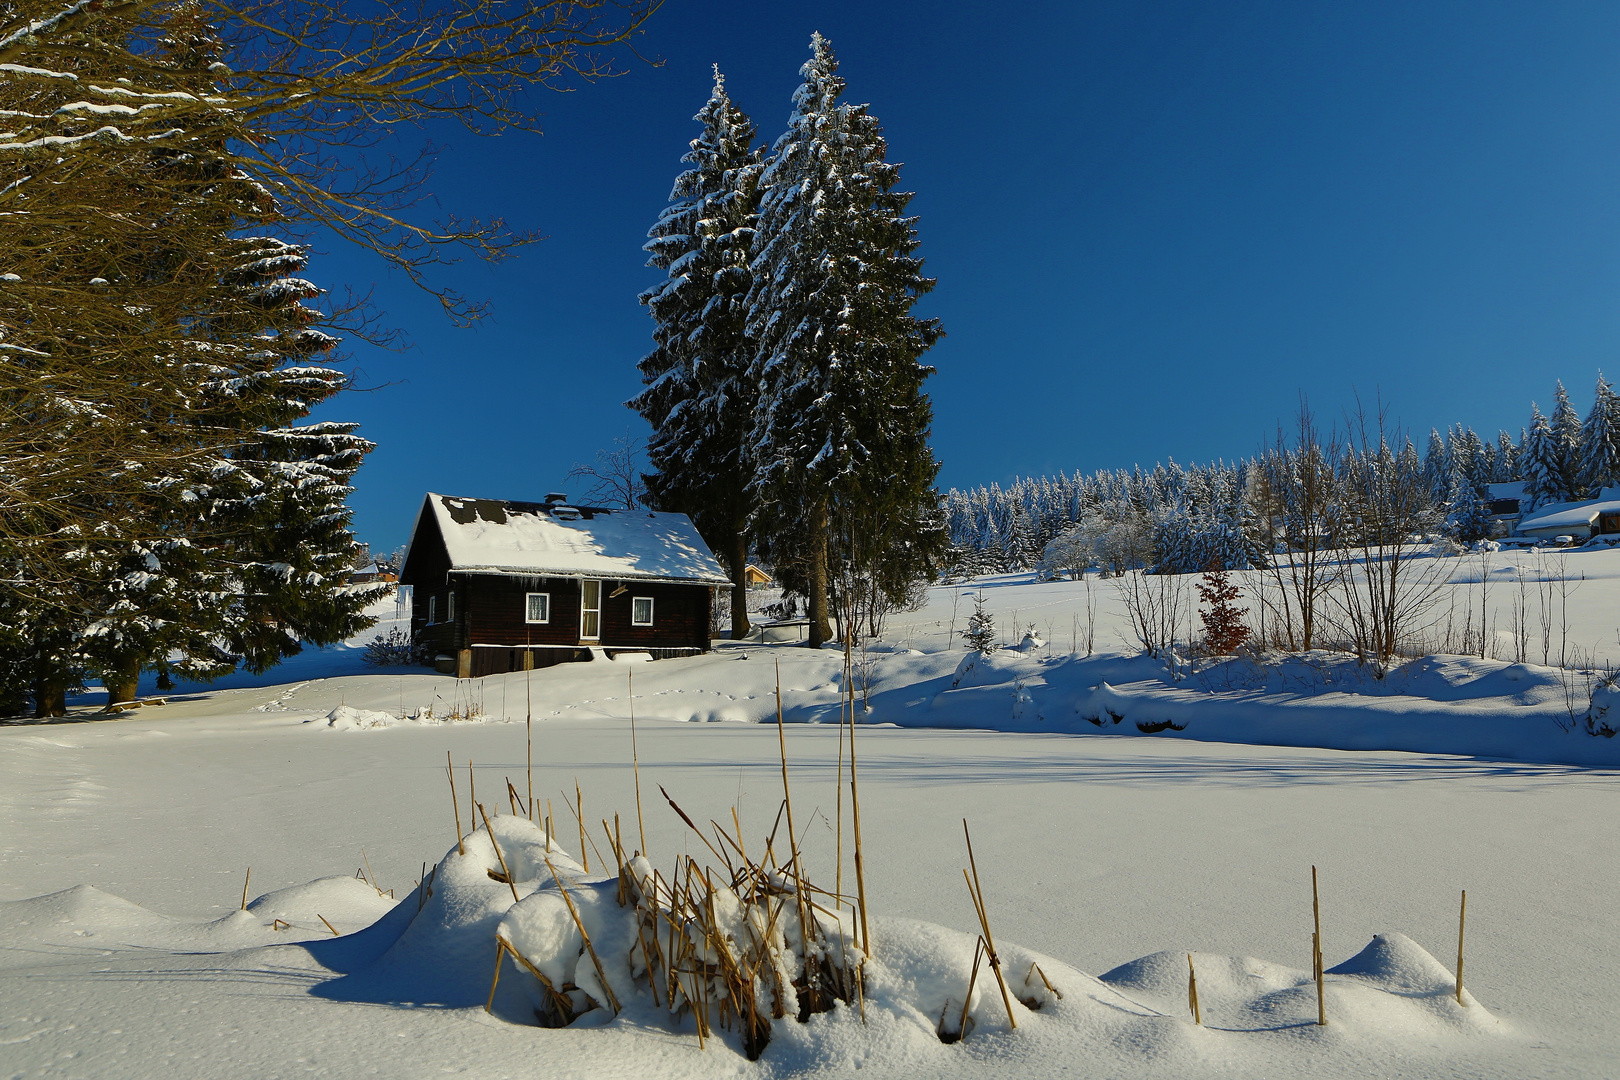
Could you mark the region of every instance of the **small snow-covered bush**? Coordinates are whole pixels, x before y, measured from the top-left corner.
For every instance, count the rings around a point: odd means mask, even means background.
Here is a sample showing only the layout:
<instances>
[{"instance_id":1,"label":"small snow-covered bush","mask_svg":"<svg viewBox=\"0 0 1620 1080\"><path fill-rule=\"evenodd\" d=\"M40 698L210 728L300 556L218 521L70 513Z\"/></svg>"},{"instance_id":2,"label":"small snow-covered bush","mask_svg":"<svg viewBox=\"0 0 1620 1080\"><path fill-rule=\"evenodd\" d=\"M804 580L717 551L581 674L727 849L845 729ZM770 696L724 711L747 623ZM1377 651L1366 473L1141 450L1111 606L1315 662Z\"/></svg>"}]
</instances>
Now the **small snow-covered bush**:
<instances>
[{"instance_id":1,"label":"small snow-covered bush","mask_svg":"<svg viewBox=\"0 0 1620 1080\"><path fill-rule=\"evenodd\" d=\"M1592 735L1611 738L1620 732L1620 673L1611 673L1601 682L1593 688L1585 721L1586 730Z\"/></svg>"},{"instance_id":2,"label":"small snow-covered bush","mask_svg":"<svg viewBox=\"0 0 1620 1080\"><path fill-rule=\"evenodd\" d=\"M380 634L366 644L364 658L366 663L377 666L404 666L416 663L419 650L409 633L402 628L396 627L386 634Z\"/></svg>"}]
</instances>

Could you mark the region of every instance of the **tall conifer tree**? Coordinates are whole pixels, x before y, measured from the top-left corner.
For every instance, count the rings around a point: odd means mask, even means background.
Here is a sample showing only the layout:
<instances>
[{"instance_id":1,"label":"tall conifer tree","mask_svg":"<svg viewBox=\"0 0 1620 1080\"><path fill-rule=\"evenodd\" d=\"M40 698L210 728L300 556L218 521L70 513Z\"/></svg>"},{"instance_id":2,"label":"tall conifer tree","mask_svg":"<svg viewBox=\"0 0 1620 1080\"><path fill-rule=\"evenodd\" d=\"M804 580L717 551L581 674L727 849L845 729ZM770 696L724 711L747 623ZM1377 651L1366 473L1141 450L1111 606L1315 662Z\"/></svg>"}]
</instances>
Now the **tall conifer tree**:
<instances>
[{"instance_id":1,"label":"tall conifer tree","mask_svg":"<svg viewBox=\"0 0 1620 1080\"><path fill-rule=\"evenodd\" d=\"M932 410L922 384L931 370L919 358L943 333L936 320L914 318L910 309L935 283L923 276L913 218L904 215L912 194L898 191L900 167L886 160L887 144L866 106L839 102L845 86L829 41L816 33L788 125L765 172L748 326L758 346L753 370L762 391L751 438L761 540L809 597L811 646L828 639L829 540L843 541L833 557L860 567L853 576L886 590L909 575L914 581L945 546L945 534L933 485L938 468L928 444ZM893 574L898 559L910 565Z\"/></svg>"},{"instance_id":2,"label":"tall conifer tree","mask_svg":"<svg viewBox=\"0 0 1620 1080\"><path fill-rule=\"evenodd\" d=\"M1581 422L1560 379L1555 385L1555 407L1549 421L1557 457L1562 493L1560 501L1579 499L1581 463Z\"/></svg>"},{"instance_id":3,"label":"tall conifer tree","mask_svg":"<svg viewBox=\"0 0 1620 1080\"><path fill-rule=\"evenodd\" d=\"M1519 462L1528 510L1565 500L1568 496L1564 485L1557 439L1548 420L1533 402L1531 424L1523 440Z\"/></svg>"},{"instance_id":4,"label":"tall conifer tree","mask_svg":"<svg viewBox=\"0 0 1620 1080\"><path fill-rule=\"evenodd\" d=\"M1602 488L1620 486L1620 398L1599 372L1594 403L1582 428L1579 476L1579 482L1584 494L1595 496Z\"/></svg>"},{"instance_id":5,"label":"tall conifer tree","mask_svg":"<svg viewBox=\"0 0 1620 1080\"><path fill-rule=\"evenodd\" d=\"M747 525L751 507L744 448L758 391L749 371L753 356L746 330L746 300L753 280L749 266L759 202L761 153L753 147L756 126L730 99L717 66L712 96L694 119L704 126L682 160L694 166L677 177L668 205L648 234L649 265L667 271L669 277L640 296L656 322L654 350L639 362L645 389L629 403L653 427L647 453L654 472L644 478L655 506L689 515L725 565L732 580L732 635L738 639L748 633L746 567L749 545Z\"/></svg>"}]
</instances>

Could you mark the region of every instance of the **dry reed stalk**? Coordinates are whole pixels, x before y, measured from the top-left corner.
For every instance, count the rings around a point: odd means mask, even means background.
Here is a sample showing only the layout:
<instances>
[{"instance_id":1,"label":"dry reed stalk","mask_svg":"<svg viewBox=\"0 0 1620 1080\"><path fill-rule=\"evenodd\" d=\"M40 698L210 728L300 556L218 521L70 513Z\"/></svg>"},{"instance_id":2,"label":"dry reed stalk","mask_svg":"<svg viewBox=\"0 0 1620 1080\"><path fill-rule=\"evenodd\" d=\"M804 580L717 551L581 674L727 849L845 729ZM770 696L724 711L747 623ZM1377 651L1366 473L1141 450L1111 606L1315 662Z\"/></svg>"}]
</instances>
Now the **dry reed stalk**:
<instances>
[{"instance_id":1,"label":"dry reed stalk","mask_svg":"<svg viewBox=\"0 0 1620 1080\"><path fill-rule=\"evenodd\" d=\"M639 767L634 710L633 681L633 671L628 671L627 675L629 680L629 705L632 740L632 754L633 770L638 816L638 826L641 846L640 853L645 856L648 850L646 841L642 806L641 791L639 783Z\"/></svg>"},{"instance_id":2,"label":"dry reed stalk","mask_svg":"<svg viewBox=\"0 0 1620 1080\"><path fill-rule=\"evenodd\" d=\"M368 882L381 896L383 892L377 884L376 876L369 863L369 858L363 847L362 854L369 880Z\"/></svg>"},{"instance_id":3,"label":"dry reed stalk","mask_svg":"<svg viewBox=\"0 0 1620 1080\"><path fill-rule=\"evenodd\" d=\"M1195 971L1191 954L1187 954L1189 973L1189 981L1188 985L1189 1005L1195 1021L1195 1025L1201 1026L1201 1012L1199 1004Z\"/></svg>"},{"instance_id":4,"label":"dry reed stalk","mask_svg":"<svg viewBox=\"0 0 1620 1080\"><path fill-rule=\"evenodd\" d=\"M454 784L453 765L449 751L447 749L447 773L449 777L453 808L455 815L459 854L465 855L465 851L462 828L459 816L459 803Z\"/></svg>"},{"instance_id":5,"label":"dry reed stalk","mask_svg":"<svg viewBox=\"0 0 1620 1080\"><path fill-rule=\"evenodd\" d=\"M565 1026L573 1017L572 1005L568 998L557 990L549 978L524 956L509 942L497 935L497 941L512 959L535 976L549 995L554 1017L563 1021L559 1026Z\"/></svg>"},{"instance_id":6,"label":"dry reed stalk","mask_svg":"<svg viewBox=\"0 0 1620 1080\"><path fill-rule=\"evenodd\" d=\"M1062 994L1039 967L1037 963L1032 962L1031 967L1030 974L1038 975L1048 991L1054 995L1059 1001L1063 998ZM1026 974L1026 983L1028 977Z\"/></svg>"},{"instance_id":7,"label":"dry reed stalk","mask_svg":"<svg viewBox=\"0 0 1620 1080\"><path fill-rule=\"evenodd\" d=\"M475 829L476 829L477 817L476 810L477 802L475 794L474 765L470 758L468 763L469 773L469 787L470 817L474 822Z\"/></svg>"},{"instance_id":8,"label":"dry reed stalk","mask_svg":"<svg viewBox=\"0 0 1620 1080\"><path fill-rule=\"evenodd\" d=\"M659 790L671 807L683 821L705 844L718 860L725 861L724 858L693 821L675 802L661 784Z\"/></svg>"},{"instance_id":9,"label":"dry reed stalk","mask_svg":"<svg viewBox=\"0 0 1620 1080\"><path fill-rule=\"evenodd\" d=\"M590 873L588 854L586 850L586 833L583 824L583 815L582 794L578 780L576 775L576 802L572 809L575 814L579 829L581 862L585 873Z\"/></svg>"},{"instance_id":10,"label":"dry reed stalk","mask_svg":"<svg viewBox=\"0 0 1620 1080\"><path fill-rule=\"evenodd\" d=\"M809 1006L812 1011L816 1011L815 979L811 957L809 930L809 920L807 916L797 835L794 828L785 744L785 730L783 720L779 660L776 666L776 710L787 825L789 830L791 869L794 879L800 929L800 938L804 953L806 988L810 998Z\"/></svg>"},{"instance_id":11,"label":"dry reed stalk","mask_svg":"<svg viewBox=\"0 0 1620 1080\"><path fill-rule=\"evenodd\" d=\"M586 950L590 956L600 983L616 1016L621 1011L621 1007L607 979L602 965L576 908L561 877L547 858L546 864L582 937Z\"/></svg>"},{"instance_id":12,"label":"dry reed stalk","mask_svg":"<svg viewBox=\"0 0 1620 1080\"><path fill-rule=\"evenodd\" d=\"M285 929L290 929L290 923L278 918L273 920L272 929L273 931L277 931Z\"/></svg>"},{"instance_id":13,"label":"dry reed stalk","mask_svg":"<svg viewBox=\"0 0 1620 1080\"><path fill-rule=\"evenodd\" d=\"M843 845L842 812L842 779L844 752L844 715L846 706L852 723L854 703L852 680L852 657L850 635L846 634L843 673L845 688L844 699L841 703L840 726L837 749L837 767L835 775L836 845L835 896L842 897Z\"/></svg>"},{"instance_id":14,"label":"dry reed stalk","mask_svg":"<svg viewBox=\"0 0 1620 1080\"><path fill-rule=\"evenodd\" d=\"M1459 1005L1464 1005L1462 996L1463 989L1464 938L1466 914L1466 890L1462 890L1459 917L1459 928L1456 973L1456 985L1455 996Z\"/></svg>"},{"instance_id":15,"label":"dry reed stalk","mask_svg":"<svg viewBox=\"0 0 1620 1080\"><path fill-rule=\"evenodd\" d=\"M504 957L506 947L504 939L497 935L497 949L492 982L486 1005L486 1014L492 1013L492 1007L501 972L502 961Z\"/></svg>"},{"instance_id":16,"label":"dry reed stalk","mask_svg":"<svg viewBox=\"0 0 1620 1080\"><path fill-rule=\"evenodd\" d=\"M861 932L859 945L869 957L872 951L864 875L864 866L855 741L855 719L853 697L851 700L849 738L849 755L854 857Z\"/></svg>"},{"instance_id":17,"label":"dry reed stalk","mask_svg":"<svg viewBox=\"0 0 1620 1080\"><path fill-rule=\"evenodd\" d=\"M1313 973L1317 988L1318 1008L1318 1025L1324 1027L1326 1023L1325 1012L1324 981L1321 941L1320 910L1317 867L1313 864L1312 869L1313 910L1314 929L1313 942Z\"/></svg>"},{"instance_id":18,"label":"dry reed stalk","mask_svg":"<svg viewBox=\"0 0 1620 1080\"><path fill-rule=\"evenodd\" d=\"M974 956L970 972L970 980L965 994L954 1041L964 1040L968 1033L970 1003L981 959L983 955L984 940L981 934L976 938ZM944 1042L943 1020L942 1016L940 1036Z\"/></svg>"},{"instance_id":19,"label":"dry reed stalk","mask_svg":"<svg viewBox=\"0 0 1620 1080\"><path fill-rule=\"evenodd\" d=\"M247 897L251 875L251 867L248 867L245 876L240 910L246 911L247 907Z\"/></svg>"},{"instance_id":20,"label":"dry reed stalk","mask_svg":"<svg viewBox=\"0 0 1620 1080\"><path fill-rule=\"evenodd\" d=\"M515 903L519 901L512 875L497 842L488 818L481 804L476 804L478 812L483 816L486 829L490 838L499 862Z\"/></svg>"},{"instance_id":21,"label":"dry reed stalk","mask_svg":"<svg viewBox=\"0 0 1620 1080\"><path fill-rule=\"evenodd\" d=\"M338 931L324 917L317 913L317 918L320 919L330 932L335 936L340 936Z\"/></svg>"},{"instance_id":22,"label":"dry reed stalk","mask_svg":"<svg viewBox=\"0 0 1620 1080\"><path fill-rule=\"evenodd\" d=\"M509 811L512 816L518 816L517 801L513 787L510 781L509 777L502 777L509 797Z\"/></svg>"},{"instance_id":23,"label":"dry reed stalk","mask_svg":"<svg viewBox=\"0 0 1620 1080\"><path fill-rule=\"evenodd\" d=\"M532 821L532 813L522 797L516 795L515 789L508 777L506 781L509 797L509 802L514 804L513 816L523 816Z\"/></svg>"},{"instance_id":24,"label":"dry reed stalk","mask_svg":"<svg viewBox=\"0 0 1620 1080\"><path fill-rule=\"evenodd\" d=\"M526 717L526 764L528 816L531 823L535 817L535 807L533 791L532 736L532 713Z\"/></svg>"},{"instance_id":25,"label":"dry reed stalk","mask_svg":"<svg viewBox=\"0 0 1620 1080\"><path fill-rule=\"evenodd\" d=\"M553 810L551 801L548 796L547 803L547 808L545 824L546 840L546 850L548 854L552 851L553 819Z\"/></svg>"},{"instance_id":26,"label":"dry reed stalk","mask_svg":"<svg viewBox=\"0 0 1620 1080\"><path fill-rule=\"evenodd\" d=\"M968 884L982 928L989 965L997 980L1010 1023L1011 1028L1016 1029L1017 1023L1010 1006L1011 999L1006 985L999 958L995 949L977 872L967 821L963 819L964 830L972 871ZM965 879L968 873L964 870Z\"/></svg>"}]
</instances>

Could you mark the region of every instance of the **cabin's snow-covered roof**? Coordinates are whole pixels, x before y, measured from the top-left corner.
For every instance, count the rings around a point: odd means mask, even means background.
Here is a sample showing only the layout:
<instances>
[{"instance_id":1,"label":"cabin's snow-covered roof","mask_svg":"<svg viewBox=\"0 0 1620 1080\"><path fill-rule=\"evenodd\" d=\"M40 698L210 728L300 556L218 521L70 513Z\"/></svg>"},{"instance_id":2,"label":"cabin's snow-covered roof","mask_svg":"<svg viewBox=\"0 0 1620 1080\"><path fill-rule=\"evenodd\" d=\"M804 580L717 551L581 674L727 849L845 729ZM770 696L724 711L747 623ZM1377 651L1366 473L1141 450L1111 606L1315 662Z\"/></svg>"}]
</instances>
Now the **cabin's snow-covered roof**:
<instances>
[{"instance_id":1,"label":"cabin's snow-covered roof","mask_svg":"<svg viewBox=\"0 0 1620 1080\"><path fill-rule=\"evenodd\" d=\"M1552 504L1538 509L1535 513L1521 520L1518 527L1519 532L1589 526L1599 514L1620 513L1620 488L1607 488L1602 491L1600 500Z\"/></svg>"},{"instance_id":2,"label":"cabin's snow-covered roof","mask_svg":"<svg viewBox=\"0 0 1620 1080\"><path fill-rule=\"evenodd\" d=\"M1522 499L1524 495L1524 482L1513 482L1493 483L1485 485L1488 499L1492 500L1515 499Z\"/></svg>"},{"instance_id":3,"label":"cabin's snow-covered roof","mask_svg":"<svg viewBox=\"0 0 1620 1080\"><path fill-rule=\"evenodd\" d=\"M452 570L677 580L727 585L728 579L688 517L682 514L634 510L588 510L575 516L562 506L428 494L425 504L442 534Z\"/></svg>"}]
</instances>

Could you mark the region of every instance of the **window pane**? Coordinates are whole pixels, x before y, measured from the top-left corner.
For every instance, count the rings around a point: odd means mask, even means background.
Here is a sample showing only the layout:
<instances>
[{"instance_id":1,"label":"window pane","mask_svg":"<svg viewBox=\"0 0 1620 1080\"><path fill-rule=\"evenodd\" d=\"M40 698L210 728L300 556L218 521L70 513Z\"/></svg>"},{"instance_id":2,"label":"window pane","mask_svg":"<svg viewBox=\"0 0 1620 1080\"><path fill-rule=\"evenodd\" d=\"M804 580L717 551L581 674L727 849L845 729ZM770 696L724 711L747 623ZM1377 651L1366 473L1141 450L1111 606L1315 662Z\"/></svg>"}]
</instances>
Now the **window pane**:
<instances>
[{"instance_id":1,"label":"window pane","mask_svg":"<svg viewBox=\"0 0 1620 1080\"><path fill-rule=\"evenodd\" d=\"M599 611L586 611L582 613L581 630L581 637L587 639L594 639L599 637Z\"/></svg>"},{"instance_id":2,"label":"window pane","mask_svg":"<svg viewBox=\"0 0 1620 1080\"><path fill-rule=\"evenodd\" d=\"M529 623L544 623L549 621L549 594L541 593L528 593L527 598L527 607L526 618Z\"/></svg>"},{"instance_id":3,"label":"window pane","mask_svg":"<svg viewBox=\"0 0 1620 1080\"><path fill-rule=\"evenodd\" d=\"M646 597L633 598L632 623L636 625L647 626L652 624L653 618L653 603L652 598Z\"/></svg>"}]
</instances>

